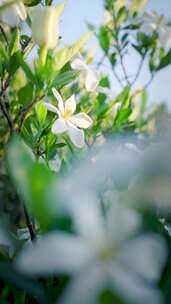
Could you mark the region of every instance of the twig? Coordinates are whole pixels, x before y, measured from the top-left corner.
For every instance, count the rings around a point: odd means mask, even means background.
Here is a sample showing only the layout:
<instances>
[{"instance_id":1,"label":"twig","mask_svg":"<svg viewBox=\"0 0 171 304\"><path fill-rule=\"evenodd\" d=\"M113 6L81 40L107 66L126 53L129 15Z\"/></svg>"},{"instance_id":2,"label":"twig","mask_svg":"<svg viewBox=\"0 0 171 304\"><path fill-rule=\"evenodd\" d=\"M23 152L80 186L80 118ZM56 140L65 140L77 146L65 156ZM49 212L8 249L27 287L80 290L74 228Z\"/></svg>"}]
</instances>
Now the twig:
<instances>
[{"instance_id":1,"label":"twig","mask_svg":"<svg viewBox=\"0 0 171 304\"><path fill-rule=\"evenodd\" d=\"M36 235L35 232L33 228L33 226L30 220L29 215L25 206L23 202L24 215L25 215L26 222L30 235L31 240L33 243L36 239Z\"/></svg>"},{"instance_id":2,"label":"twig","mask_svg":"<svg viewBox=\"0 0 171 304\"><path fill-rule=\"evenodd\" d=\"M12 132L14 128L14 123L9 111L8 110L4 102L3 103L3 98L6 91L9 85L11 78L9 75L5 82L3 86L2 84L2 89L0 93L0 106L1 110L7 121L10 129L11 131Z\"/></svg>"},{"instance_id":3,"label":"twig","mask_svg":"<svg viewBox=\"0 0 171 304\"><path fill-rule=\"evenodd\" d=\"M118 52L118 53L120 60L121 65L123 73L125 77L125 79L128 85L131 86L131 84L129 80L129 77L128 77L126 69L124 64L122 52L119 44L118 33L119 33L118 30L116 21L115 12L113 8L113 22L116 38L115 36L116 40L115 38L116 42L116 45L115 46Z\"/></svg>"},{"instance_id":4,"label":"twig","mask_svg":"<svg viewBox=\"0 0 171 304\"><path fill-rule=\"evenodd\" d=\"M9 43L5 32L1 24L0 26L0 30L8 47L9 49Z\"/></svg>"},{"instance_id":5,"label":"twig","mask_svg":"<svg viewBox=\"0 0 171 304\"><path fill-rule=\"evenodd\" d=\"M139 66L137 70L137 72L134 79L131 83L131 86L133 86L137 80L141 72L145 58L145 54L144 54L141 59Z\"/></svg>"},{"instance_id":6,"label":"twig","mask_svg":"<svg viewBox=\"0 0 171 304\"><path fill-rule=\"evenodd\" d=\"M31 103L22 109L21 110L19 114L20 117L21 115L21 118L20 123L18 128L18 132L20 132L23 125L27 116L37 102L41 100L43 97L44 99L45 94L44 94L40 96L36 96Z\"/></svg>"}]
</instances>

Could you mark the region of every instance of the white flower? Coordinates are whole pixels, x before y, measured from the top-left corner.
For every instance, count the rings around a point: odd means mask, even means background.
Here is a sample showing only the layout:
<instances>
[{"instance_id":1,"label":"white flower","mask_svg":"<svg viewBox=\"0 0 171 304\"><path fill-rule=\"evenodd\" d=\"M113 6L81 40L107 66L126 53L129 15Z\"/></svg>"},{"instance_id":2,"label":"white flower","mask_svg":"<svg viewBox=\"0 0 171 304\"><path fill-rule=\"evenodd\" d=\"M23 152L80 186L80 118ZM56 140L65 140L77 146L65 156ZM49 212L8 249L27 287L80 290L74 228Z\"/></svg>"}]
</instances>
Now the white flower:
<instances>
[{"instance_id":1,"label":"white flower","mask_svg":"<svg viewBox=\"0 0 171 304\"><path fill-rule=\"evenodd\" d=\"M31 12L32 20L32 25L31 23L33 38L36 44L37 44L41 47L45 47L47 49L54 49L56 46L58 42L59 34L59 15L58 6L47 6L43 7L37 7L33 8Z\"/></svg>"},{"instance_id":2,"label":"white flower","mask_svg":"<svg viewBox=\"0 0 171 304\"><path fill-rule=\"evenodd\" d=\"M1 11L0 12L0 22L2 22L12 27L13 27L17 26L20 22L25 20L27 17L26 10L24 5L22 1L16 1L16 3L11 4ZM7 0L0 0L0 6L3 5L8 4L9 1Z\"/></svg>"},{"instance_id":3,"label":"white flower","mask_svg":"<svg viewBox=\"0 0 171 304\"><path fill-rule=\"evenodd\" d=\"M96 72L87 65L82 58L76 58L72 61L71 66L74 70L78 70L82 72L83 77L85 81L85 84L87 91L92 92L97 88L99 82L99 78Z\"/></svg>"},{"instance_id":4,"label":"white flower","mask_svg":"<svg viewBox=\"0 0 171 304\"><path fill-rule=\"evenodd\" d=\"M168 24L169 22L166 18L165 16L161 15L160 16L155 12L151 12L149 13L145 12L142 18L142 24L140 28L140 30L148 35L148 34L152 34L155 31L157 31L159 35L159 46L162 47L169 47L171 44L171 28Z\"/></svg>"},{"instance_id":5,"label":"white flower","mask_svg":"<svg viewBox=\"0 0 171 304\"><path fill-rule=\"evenodd\" d=\"M82 304L93 303L98 303L97 298L104 288L111 288L125 300L131 303L139 304L150 303L162 303L162 299L160 293L155 285L160 276L161 271L166 259L166 248L165 243L162 238L154 234L138 236L134 236L141 224L141 218L135 211L126 209L114 203L104 219L101 214L97 204L82 205L78 208L74 208L73 213L75 221L75 225L78 235L72 235L68 233L56 232L51 233L38 241L37 243L24 249L17 258L15 266L21 271L30 275L47 275L57 273L63 273L72 275L72 279L65 291L59 303L66 304L80 304L80 298Z\"/></svg>"},{"instance_id":6,"label":"white flower","mask_svg":"<svg viewBox=\"0 0 171 304\"><path fill-rule=\"evenodd\" d=\"M58 107L56 107L49 103L44 103L45 106L48 110L57 114L59 118L55 121L52 127L52 132L55 134L60 134L66 132L67 132L72 142L75 146L79 148L83 147L85 143L84 140L84 132L80 129L85 129L90 127L92 123L91 119L86 113L82 112L73 115L76 109L76 103L75 96L73 95L64 102L61 96L54 87L52 90L54 95L58 102Z\"/></svg>"}]
</instances>

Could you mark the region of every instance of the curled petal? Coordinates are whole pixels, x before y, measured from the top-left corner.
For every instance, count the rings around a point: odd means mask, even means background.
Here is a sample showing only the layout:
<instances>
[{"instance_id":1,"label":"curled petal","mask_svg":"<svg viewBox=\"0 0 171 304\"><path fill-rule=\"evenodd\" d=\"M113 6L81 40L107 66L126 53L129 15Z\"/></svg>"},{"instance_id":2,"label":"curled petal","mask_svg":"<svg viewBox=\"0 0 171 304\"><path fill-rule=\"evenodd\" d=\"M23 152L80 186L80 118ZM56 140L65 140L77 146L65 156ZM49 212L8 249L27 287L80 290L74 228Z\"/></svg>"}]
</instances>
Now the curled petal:
<instances>
[{"instance_id":1,"label":"curled petal","mask_svg":"<svg viewBox=\"0 0 171 304\"><path fill-rule=\"evenodd\" d=\"M68 122L67 121L68 129L68 133L70 138L72 142L76 147L81 148L83 147L85 143L84 140L84 132L73 125L72 123Z\"/></svg>"},{"instance_id":2,"label":"curled petal","mask_svg":"<svg viewBox=\"0 0 171 304\"><path fill-rule=\"evenodd\" d=\"M71 97L66 100L65 105L65 113L69 113L67 114L71 115L75 112L76 108L76 104L75 95L72 95Z\"/></svg>"},{"instance_id":3,"label":"curled petal","mask_svg":"<svg viewBox=\"0 0 171 304\"><path fill-rule=\"evenodd\" d=\"M72 62L71 65L72 69L77 70L81 70L79 71L83 70L86 70L87 68L87 66L84 61L79 58L75 58Z\"/></svg>"},{"instance_id":4,"label":"curled petal","mask_svg":"<svg viewBox=\"0 0 171 304\"><path fill-rule=\"evenodd\" d=\"M58 106L59 110L63 116L64 112L64 104L63 100L61 96L55 88L52 88L52 91L54 96L57 100L58 102Z\"/></svg>"},{"instance_id":5,"label":"curled petal","mask_svg":"<svg viewBox=\"0 0 171 304\"><path fill-rule=\"evenodd\" d=\"M90 127L92 124L93 123L91 118L85 113L81 112L82 113L79 113L75 115L71 116L69 120L76 126L80 128L81 128L85 129Z\"/></svg>"},{"instance_id":6,"label":"curled petal","mask_svg":"<svg viewBox=\"0 0 171 304\"><path fill-rule=\"evenodd\" d=\"M46 108L48 110L54 113L58 114L58 109L53 105L49 103L45 102L43 104Z\"/></svg>"},{"instance_id":7,"label":"curled petal","mask_svg":"<svg viewBox=\"0 0 171 304\"><path fill-rule=\"evenodd\" d=\"M86 73L86 78L85 83L87 91L92 92L97 88L99 82L99 78L96 72L91 69L88 69Z\"/></svg>"},{"instance_id":8,"label":"curled petal","mask_svg":"<svg viewBox=\"0 0 171 304\"><path fill-rule=\"evenodd\" d=\"M54 123L52 127L52 132L55 134L59 134L65 132L67 129L66 123L64 119L62 118L58 118L60 119L57 119Z\"/></svg>"}]
</instances>

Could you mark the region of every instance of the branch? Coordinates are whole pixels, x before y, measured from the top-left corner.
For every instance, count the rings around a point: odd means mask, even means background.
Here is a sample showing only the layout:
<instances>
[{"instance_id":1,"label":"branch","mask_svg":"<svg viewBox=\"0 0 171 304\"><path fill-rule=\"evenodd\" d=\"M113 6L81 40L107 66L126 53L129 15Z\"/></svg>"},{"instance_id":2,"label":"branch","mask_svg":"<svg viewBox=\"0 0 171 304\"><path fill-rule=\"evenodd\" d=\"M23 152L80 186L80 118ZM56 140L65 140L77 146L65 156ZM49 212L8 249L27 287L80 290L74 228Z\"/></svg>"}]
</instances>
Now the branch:
<instances>
[{"instance_id":1,"label":"branch","mask_svg":"<svg viewBox=\"0 0 171 304\"><path fill-rule=\"evenodd\" d=\"M20 123L18 128L18 132L20 132L27 116L35 105L36 105L37 102L44 98L45 94L44 94L40 96L36 96L30 104L23 108L21 110L19 114L20 117L21 115L21 118Z\"/></svg>"},{"instance_id":2,"label":"branch","mask_svg":"<svg viewBox=\"0 0 171 304\"><path fill-rule=\"evenodd\" d=\"M14 127L14 123L9 111L8 110L4 102L3 103L3 98L6 91L9 85L11 78L9 75L8 77L5 82L5 83L2 87L2 89L0 93L0 107L2 112L6 119L9 126L11 132L13 131Z\"/></svg>"},{"instance_id":3,"label":"branch","mask_svg":"<svg viewBox=\"0 0 171 304\"><path fill-rule=\"evenodd\" d=\"M30 220L29 215L25 206L23 202L24 213L26 221L27 226L30 234L31 241L34 242L36 240L36 236L35 232L33 228L33 226Z\"/></svg>"}]
</instances>

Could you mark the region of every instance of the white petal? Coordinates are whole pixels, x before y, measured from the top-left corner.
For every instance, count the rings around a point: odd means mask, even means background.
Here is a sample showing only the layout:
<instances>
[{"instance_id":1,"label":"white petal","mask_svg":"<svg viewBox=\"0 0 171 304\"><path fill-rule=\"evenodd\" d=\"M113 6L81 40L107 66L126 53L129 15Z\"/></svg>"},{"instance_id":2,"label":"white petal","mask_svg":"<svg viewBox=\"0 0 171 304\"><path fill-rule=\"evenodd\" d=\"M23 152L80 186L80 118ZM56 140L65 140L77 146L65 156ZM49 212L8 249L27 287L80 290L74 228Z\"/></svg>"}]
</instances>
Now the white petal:
<instances>
[{"instance_id":1,"label":"white petal","mask_svg":"<svg viewBox=\"0 0 171 304\"><path fill-rule=\"evenodd\" d=\"M68 133L70 138L72 142L76 147L81 148L83 147L85 143L84 138L84 134L83 130L81 130L79 129L69 122L67 122L68 128Z\"/></svg>"},{"instance_id":2,"label":"white petal","mask_svg":"<svg viewBox=\"0 0 171 304\"><path fill-rule=\"evenodd\" d=\"M86 70L87 68L87 66L84 61L79 58L75 58L72 62L71 65L72 69L79 70Z\"/></svg>"},{"instance_id":3,"label":"white petal","mask_svg":"<svg viewBox=\"0 0 171 304\"><path fill-rule=\"evenodd\" d=\"M92 124L92 119L85 113L81 112L81 113L76 114L70 117L69 122L70 120L72 124L73 123L76 126L80 128L85 128L85 129L90 127Z\"/></svg>"},{"instance_id":4,"label":"white petal","mask_svg":"<svg viewBox=\"0 0 171 304\"><path fill-rule=\"evenodd\" d=\"M22 272L29 274L27 275L45 276L50 274L59 273L72 274L70 273L76 272L88 262L91 258L91 253L89 249L83 241L79 238L65 233L53 232L40 239L33 245L26 246L24 250L20 253L15 262L15 267Z\"/></svg>"},{"instance_id":5,"label":"white petal","mask_svg":"<svg viewBox=\"0 0 171 304\"><path fill-rule=\"evenodd\" d=\"M58 107L62 115L63 113L64 115L64 104L63 100L61 96L55 88L52 88L53 95L54 95L58 102Z\"/></svg>"},{"instance_id":6,"label":"white petal","mask_svg":"<svg viewBox=\"0 0 171 304\"><path fill-rule=\"evenodd\" d=\"M121 263L126 267L127 267L144 278L151 281L157 281L160 277L161 271L166 261L167 255L167 249L164 240L160 237L154 234L149 234L151 235L143 236L139 237L130 241L122 247L122 251L120 252L119 261Z\"/></svg>"},{"instance_id":7,"label":"white petal","mask_svg":"<svg viewBox=\"0 0 171 304\"><path fill-rule=\"evenodd\" d=\"M123 207L117 202L117 198L116 196L116 201L113 202L111 207L108 211L107 216L107 225L108 233L110 237L114 243L115 244L122 242L134 234L140 228L141 222L141 216L134 210Z\"/></svg>"},{"instance_id":8,"label":"white petal","mask_svg":"<svg viewBox=\"0 0 171 304\"><path fill-rule=\"evenodd\" d=\"M24 5L22 1L19 2L15 4L14 3L16 10L16 11L19 17L22 21L26 19L27 17L26 10Z\"/></svg>"},{"instance_id":9,"label":"white petal","mask_svg":"<svg viewBox=\"0 0 171 304\"><path fill-rule=\"evenodd\" d=\"M76 108L76 104L75 95L72 95L71 97L67 99L64 106L65 108L65 112L70 114L71 115L75 112Z\"/></svg>"},{"instance_id":10,"label":"white petal","mask_svg":"<svg viewBox=\"0 0 171 304\"><path fill-rule=\"evenodd\" d=\"M117 266L113 267L112 268L112 264L109 269L109 271L111 274L111 281L113 285L114 290L118 292L123 299L125 299L126 303L137 304L151 303L152 304L161 304L163 303L161 294L159 290L154 286L143 280L139 276L132 274L132 272L126 269L126 267L122 268Z\"/></svg>"},{"instance_id":11,"label":"white petal","mask_svg":"<svg viewBox=\"0 0 171 304\"><path fill-rule=\"evenodd\" d=\"M65 291L60 300L59 299L59 304L96 304L101 291L105 286L106 281L105 280L105 276L103 271L99 265L93 264L91 268L89 264L88 267L78 275L74 277L65 290Z\"/></svg>"},{"instance_id":12,"label":"white petal","mask_svg":"<svg viewBox=\"0 0 171 304\"><path fill-rule=\"evenodd\" d=\"M96 72L89 68L86 73L86 78L85 83L87 91L92 92L97 88L99 82L99 78Z\"/></svg>"},{"instance_id":13,"label":"white petal","mask_svg":"<svg viewBox=\"0 0 171 304\"><path fill-rule=\"evenodd\" d=\"M52 132L55 134L59 134L64 132L67 131L67 128L65 120L62 118L60 118L56 120L52 126Z\"/></svg>"},{"instance_id":14,"label":"white petal","mask_svg":"<svg viewBox=\"0 0 171 304\"><path fill-rule=\"evenodd\" d=\"M58 110L57 107L56 107L53 105L49 103L45 102L43 104L46 108L48 110L57 114L58 114Z\"/></svg>"}]
</instances>

